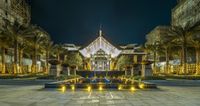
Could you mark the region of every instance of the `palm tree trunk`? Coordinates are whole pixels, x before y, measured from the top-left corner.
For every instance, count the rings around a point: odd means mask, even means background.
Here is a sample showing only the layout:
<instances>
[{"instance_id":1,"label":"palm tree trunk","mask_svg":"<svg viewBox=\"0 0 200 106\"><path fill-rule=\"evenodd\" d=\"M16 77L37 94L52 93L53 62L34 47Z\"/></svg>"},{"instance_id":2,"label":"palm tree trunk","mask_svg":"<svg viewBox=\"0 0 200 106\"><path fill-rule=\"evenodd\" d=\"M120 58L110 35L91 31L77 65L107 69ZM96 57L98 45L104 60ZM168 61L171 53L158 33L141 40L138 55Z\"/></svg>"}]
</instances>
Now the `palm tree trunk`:
<instances>
[{"instance_id":1,"label":"palm tree trunk","mask_svg":"<svg viewBox=\"0 0 200 106\"><path fill-rule=\"evenodd\" d=\"M156 60L157 56L156 55L156 51L155 50L153 54L154 56L153 70L155 74L156 72Z\"/></svg>"},{"instance_id":2,"label":"palm tree trunk","mask_svg":"<svg viewBox=\"0 0 200 106\"><path fill-rule=\"evenodd\" d=\"M200 62L199 63L199 59L200 53L199 55L200 51L200 47L198 47L196 51L196 63L199 64Z\"/></svg>"},{"instance_id":3,"label":"palm tree trunk","mask_svg":"<svg viewBox=\"0 0 200 106\"><path fill-rule=\"evenodd\" d=\"M22 71L24 71L22 67L23 67L22 63L23 55L23 49L20 49L19 52L19 73L25 73Z\"/></svg>"},{"instance_id":4,"label":"palm tree trunk","mask_svg":"<svg viewBox=\"0 0 200 106\"><path fill-rule=\"evenodd\" d=\"M36 68L37 62L37 45L35 41L34 43L34 48L32 60L32 73L37 73L37 66Z\"/></svg>"},{"instance_id":5,"label":"palm tree trunk","mask_svg":"<svg viewBox=\"0 0 200 106\"><path fill-rule=\"evenodd\" d=\"M187 50L186 37L184 37L184 41L182 47L183 61L183 73L186 74L187 73L187 69L186 65L187 61L187 55L186 54Z\"/></svg>"},{"instance_id":6,"label":"palm tree trunk","mask_svg":"<svg viewBox=\"0 0 200 106\"><path fill-rule=\"evenodd\" d=\"M134 70L134 64L131 68L131 76L133 76Z\"/></svg>"},{"instance_id":7,"label":"palm tree trunk","mask_svg":"<svg viewBox=\"0 0 200 106\"><path fill-rule=\"evenodd\" d=\"M49 62L48 64L49 60L49 51L47 49L46 54L46 72L48 75L49 71Z\"/></svg>"},{"instance_id":8,"label":"palm tree trunk","mask_svg":"<svg viewBox=\"0 0 200 106\"><path fill-rule=\"evenodd\" d=\"M37 73L37 66L36 68L37 64L37 47L35 47L34 54L34 72Z\"/></svg>"},{"instance_id":9,"label":"palm tree trunk","mask_svg":"<svg viewBox=\"0 0 200 106\"><path fill-rule=\"evenodd\" d=\"M2 68L1 66L2 70L2 74L5 74L5 48L2 47Z\"/></svg>"},{"instance_id":10,"label":"palm tree trunk","mask_svg":"<svg viewBox=\"0 0 200 106\"><path fill-rule=\"evenodd\" d=\"M182 72L183 70L182 71L183 61L183 57L182 48L179 52L180 63L178 73L179 74L184 73Z\"/></svg>"},{"instance_id":11,"label":"palm tree trunk","mask_svg":"<svg viewBox=\"0 0 200 106\"><path fill-rule=\"evenodd\" d=\"M57 60L60 61L60 52L58 52L57 55Z\"/></svg>"},{"instance_id":12,"label":"palm tree trunk","mask_svg":"<svg viewBox=\"0 0 200 106\"><path fill-rule=\"evenodd\" d=\"M15 45L14 48L14 74L20 73L17 71L19 71L18 68L18 64L19 66L18 61L18 43L16 39L14 45Z\"/></svg>"},{"instance_id":13,"label":"palm tree trunk","mask_svg":"<svg viewBox=\"0 0 200 106\"><path fill-rule=\"evenodd\" d=\"M196 74L200 74L199 65L199 47L195 47L196 49Z\"/></svg>"},{"instance_id":14,"label":"palm tree trunk","mask_svg":"<svg viewBox=\"0 0 200 106\"><path fill-rule=\"evenodd\" d=\"M183 63L183 55L182 50L179 51L180 60L180 64L182 67Z\"/></svg>"},{"instance_id":15,"label":"palm tree trunk","mask_svg":"<svg viewBox=\"0 0 200 106\"><path fill-rule=\"evenodd\" d=\"M169 70L169 52L168 54L169 50L168 49L170 48L166 47L165 53L166 57L166 72L164 73L170 73Z\"/></svg>"}]
</instances>

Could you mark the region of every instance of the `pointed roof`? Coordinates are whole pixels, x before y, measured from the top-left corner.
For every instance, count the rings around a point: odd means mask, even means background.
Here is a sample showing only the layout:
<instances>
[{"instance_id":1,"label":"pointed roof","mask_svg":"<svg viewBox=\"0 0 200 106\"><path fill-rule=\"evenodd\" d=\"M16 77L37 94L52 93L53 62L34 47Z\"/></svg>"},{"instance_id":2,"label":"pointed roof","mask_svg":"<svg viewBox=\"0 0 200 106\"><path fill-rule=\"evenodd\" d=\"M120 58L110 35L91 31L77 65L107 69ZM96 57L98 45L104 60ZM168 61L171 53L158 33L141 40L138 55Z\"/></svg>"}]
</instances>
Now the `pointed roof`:
<instances>
[{"instance_id":1,"label":"pointed roof","mask_svg":"<svg viewBox=\"0 0 200 106\"><path fill-rule=\"evenodd\" d=\"M112 58L117 57L121 52L121 50L119 50L115 47L102 36L103 34L101 28L99 31L99 37L98 37L86 47L81 50L80 49L80 53L85 57L89 57L88 58L92 55L96 53L97 51L101 49L102 50L106 52L104 53L111 55Z\"/></svg>"}]
</instances>

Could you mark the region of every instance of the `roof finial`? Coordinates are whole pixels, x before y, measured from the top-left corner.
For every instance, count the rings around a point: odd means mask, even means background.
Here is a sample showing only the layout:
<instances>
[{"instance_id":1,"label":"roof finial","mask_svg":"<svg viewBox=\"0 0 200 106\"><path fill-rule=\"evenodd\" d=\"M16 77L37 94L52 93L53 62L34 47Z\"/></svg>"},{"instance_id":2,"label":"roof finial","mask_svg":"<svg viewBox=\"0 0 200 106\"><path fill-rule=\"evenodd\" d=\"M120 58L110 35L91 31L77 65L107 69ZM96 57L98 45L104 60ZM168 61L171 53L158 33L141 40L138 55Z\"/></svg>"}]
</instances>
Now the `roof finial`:
<instances>
[{"instance_id":1,"label":"roof finial","mask_svg":"<svg viewBox=\"0 0 200 106\"><path fill-rule=\"evenodd\" d=\"M101 37L102 35L102 24L100 24L99 36Z\"/></svg>"}]
</instances>

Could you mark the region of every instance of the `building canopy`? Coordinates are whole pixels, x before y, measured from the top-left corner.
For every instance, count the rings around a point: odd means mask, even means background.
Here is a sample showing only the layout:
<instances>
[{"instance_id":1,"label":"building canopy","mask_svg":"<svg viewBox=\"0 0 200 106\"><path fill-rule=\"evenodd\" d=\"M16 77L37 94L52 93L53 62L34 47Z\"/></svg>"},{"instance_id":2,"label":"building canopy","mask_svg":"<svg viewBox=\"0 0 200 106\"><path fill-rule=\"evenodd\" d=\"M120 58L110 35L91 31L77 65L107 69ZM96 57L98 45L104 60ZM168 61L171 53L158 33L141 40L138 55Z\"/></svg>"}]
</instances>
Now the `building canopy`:
<instances>
[{"instance_id":1,"label":"building canopy","mask_svg":"<svg viewBox=\"0 0 200 106\"><path fill-rule=\"evenodd\" d=\"M81 50L80 51L80 52L83 56L88 58L92 56L90 55L94 55L97 51L102 50L107 54L111 56L113 58L117 57L121 52L121 50L119 50L119 49L115 47L102 36L102 30L99 30L99 37L97 38L91 43L86 47Z\"/></svg>"}]
</instances>

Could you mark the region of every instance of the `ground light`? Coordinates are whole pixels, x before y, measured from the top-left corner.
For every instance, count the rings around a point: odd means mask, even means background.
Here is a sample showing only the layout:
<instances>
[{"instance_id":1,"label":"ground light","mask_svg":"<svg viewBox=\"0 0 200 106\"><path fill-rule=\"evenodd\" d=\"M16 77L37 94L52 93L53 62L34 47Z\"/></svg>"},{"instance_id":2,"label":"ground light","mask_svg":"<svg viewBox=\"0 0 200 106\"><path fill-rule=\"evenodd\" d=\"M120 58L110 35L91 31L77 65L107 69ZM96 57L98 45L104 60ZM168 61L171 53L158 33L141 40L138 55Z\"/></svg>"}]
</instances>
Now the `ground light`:
<instances>
[{"instance_id":1,"label":"ground light","mask_svg":"<svg viewBox=\"0 0 200 106\"><path fill-rule=\"evenodd\" d=\"M71 90L75 91L73 90L75 90L75 85L71 85Z\"/></svg>"},{"instance_id":2,"label":"ground light","mask_svg":"<svg viewBox=\"0 0 200 106\"><path fill-rule=\"evenodd\" d=\"M122 88L122 85L119 85L118 88L118 90L122 90L123 86Z\"/></svg>"},{"instance_id":3,"label":"ground light","mask_svg":"<svg viewBox=\"0 0 200 106\"><path fill-rule=\"evenodd\" d=\"M90 87L92 86L88 86L87 89L88 92L90 92L92 88Z\"/></svg>"},{"instance_id":4,"label":"ground light","mask_svg":"<svg viewBox=\"0 0 200 106\"><path fill-rule=\"evenodd\" d=\"M66 90L66 86L62 85L61 90L61 92L65 92Z\"/></svg>"},{"instance_id":5,"label":"ground light","mask_svg":"<svg viewBox=\"0 0 200 106\"><path fill-rule=\"evenodd\" d=\"M140 85L139 83L139 88L144 89L145 86L142 82Z\"/></svg>"},{"instance_id":6,"label":"ground light","mask_svg":"<svg viewBox=\"0 0 200 106\"><path fill-rule=\"evenodd\" d=\"M135 91L136 90L134 86L133 85L130 89L131 91Z\"/></svg>"},{"instance_id":7,"label":"ground light","mask_svg":"<svg viewBox=\"0 0 200 106\"><path fill-rule=\"evenodd\" d=\"M100 85L98 89L100 90L98 91L100 91L104 90L103 89L102 85L101 87Z\"/></svg>"}]
</instances>

